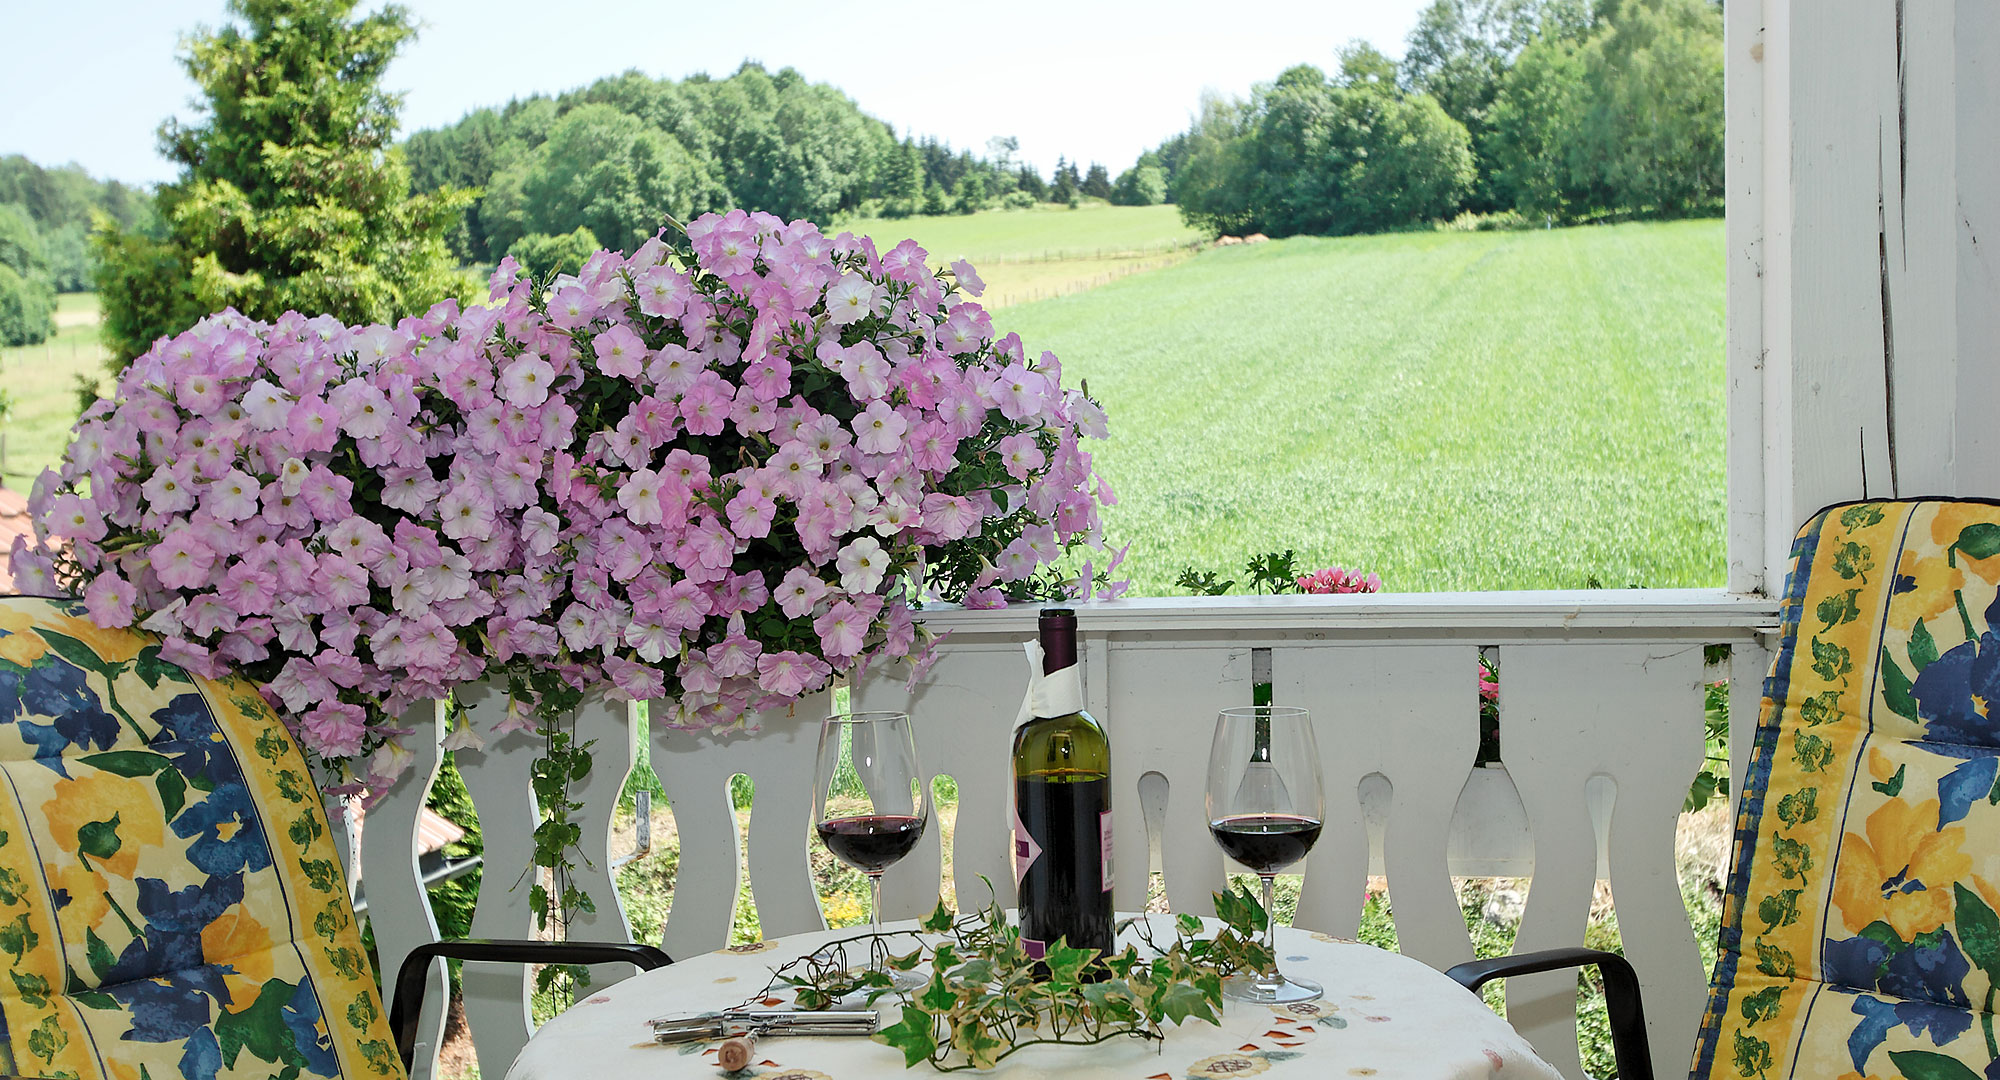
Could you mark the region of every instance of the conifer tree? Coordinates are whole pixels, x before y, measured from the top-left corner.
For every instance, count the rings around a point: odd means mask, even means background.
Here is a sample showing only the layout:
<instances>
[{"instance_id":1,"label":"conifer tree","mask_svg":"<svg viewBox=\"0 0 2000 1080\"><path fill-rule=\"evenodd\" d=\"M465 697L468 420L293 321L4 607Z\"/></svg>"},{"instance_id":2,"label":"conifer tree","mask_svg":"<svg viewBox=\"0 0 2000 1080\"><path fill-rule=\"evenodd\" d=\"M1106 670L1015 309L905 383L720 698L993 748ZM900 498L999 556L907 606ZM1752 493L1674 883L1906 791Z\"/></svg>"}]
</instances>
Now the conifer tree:
<instances>
[{"instance_id":1,"label":"conifer tree","mask_svg":"<svg viewBox=\"0 0 2000 1080\"><path fill-rule=\"evenodd\" d=\"M159 189L159 227L152 234L106 225L95 238L107 342L119 367L161 335L176 334L206 313L229 306L257 319L274 319L287 310L335 316L347 322L387 321L422 311L462 287L446 243L472 193L450 187L413 197L402 153L391 145L401 98L380 88L381 74L416 27L407 10L395 4L354 20L355 0L229 0L232 23L185 37L181 62L206 99L196 122L167 121L160 130L161 152L181 166L180 178Z\"/></svg>"}]
</instances>

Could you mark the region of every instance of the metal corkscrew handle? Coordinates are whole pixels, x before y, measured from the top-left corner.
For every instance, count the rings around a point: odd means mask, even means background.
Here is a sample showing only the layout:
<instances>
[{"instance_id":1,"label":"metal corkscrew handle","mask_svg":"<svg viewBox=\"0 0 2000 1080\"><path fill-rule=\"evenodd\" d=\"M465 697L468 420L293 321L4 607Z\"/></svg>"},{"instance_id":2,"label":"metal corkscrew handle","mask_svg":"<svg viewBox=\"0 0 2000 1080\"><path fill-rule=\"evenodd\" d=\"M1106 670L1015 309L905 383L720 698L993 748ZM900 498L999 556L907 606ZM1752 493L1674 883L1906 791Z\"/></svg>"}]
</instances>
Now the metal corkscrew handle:
<instances>
[{"instance_id":1,"label":"metal corkscrew handle","mask_svg":"<svg viewBox=\"0 0 2000 1080\"><path fill-rule=\"evenodd\" d=\"M874 1033L880 1021L876 1011L830 1012L791 1010L770 1011L734 1009L717 1012L675 1014L650 1020L656 1042L668 1043L711 1040L746 1034L756 1036L868 1036Z\"/></svg>"}]
</instances>

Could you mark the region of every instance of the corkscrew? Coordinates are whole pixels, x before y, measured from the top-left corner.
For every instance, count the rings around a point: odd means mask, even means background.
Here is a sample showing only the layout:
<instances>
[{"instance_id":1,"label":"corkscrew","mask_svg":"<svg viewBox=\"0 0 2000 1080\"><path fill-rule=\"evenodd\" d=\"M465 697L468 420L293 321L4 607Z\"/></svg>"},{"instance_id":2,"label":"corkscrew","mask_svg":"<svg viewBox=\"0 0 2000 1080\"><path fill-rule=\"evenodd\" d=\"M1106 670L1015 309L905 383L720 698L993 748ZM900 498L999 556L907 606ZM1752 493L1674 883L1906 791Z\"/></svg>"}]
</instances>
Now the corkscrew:
<instances>
[{"instance_id":1,"label":"corkscrew","mask_svg":"<svg viewBox=\"0 0 2000 1080\"><path fill-rule=\"evenodd\" d=\"M723 1039L745 1036L868 1036L874 1033L879 1022L878 1011L817 1011L728 1009L720 1011L673 1014L650 1020L656 1042L669 1043Z\"/></svg>"}]
</instances>

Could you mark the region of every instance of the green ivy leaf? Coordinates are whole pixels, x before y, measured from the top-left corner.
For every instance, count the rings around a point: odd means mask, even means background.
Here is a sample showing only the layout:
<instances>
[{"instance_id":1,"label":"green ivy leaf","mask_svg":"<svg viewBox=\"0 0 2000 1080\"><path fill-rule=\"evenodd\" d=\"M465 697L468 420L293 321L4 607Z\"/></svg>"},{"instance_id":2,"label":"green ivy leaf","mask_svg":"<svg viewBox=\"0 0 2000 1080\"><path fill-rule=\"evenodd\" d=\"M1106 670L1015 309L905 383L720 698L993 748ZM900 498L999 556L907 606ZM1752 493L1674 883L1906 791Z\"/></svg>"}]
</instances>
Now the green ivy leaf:
<instances>
[{"instance_id":1,"label":"green ivy leaf","mask_svg":"<svg viewBox=\"0 0 2000 1080\"><path fill-rule=\"evenodd\" d=\"M1043 961L1049 971L1048 982L1052 989L1059 989L1078 983L1083 967L1097 954L1094 949L1070 947L1063 938L1058 940L1054 945L1048 948Z\"/></svg>"},{"instance_id":2,"label":"green ivy leaf","mask_svg":"<svg viewBox=\"0 0 2000 1080\"><path fill-rule=\"evenodd\" d=\"M923 920L921 927L924 931L932 933L942 933L949 930L952 924L954 915L941 896L934 910Z\"/></svg>"},{"instance_id":3,"label":"green ivy leaf","mask_svg":"<svg viewBox=\"0 0 2000 1080\"><path fill-rule=\"evenodd\" d=\"M1980 1080L1980 1074L1958 1060L1936 1052L1920 1050L1889 1051L1889 1057L1905 1080Z\"/></svg>"},{"instance_id":4,"label":"green ivy leaf","mask_svg":"<svg viewBox=\"0 0 2000 1080\"><path fill-rule=\"evenodd\" d=\"M932 1017L921 1009L911 1005L903 1005L901 1022L876 1032L873 1039L902 1051L907 1069L929 1059L937 1047Z\"/></svg>"},{"instance_id":5,"label":"green ivy leaf","mask_svg":"<svg viewBox=\"0 0 2000 1080\"><path fill-rule=\"evenodd\" d=\"M942 972L934 972L931 980L917 1002L928 1014L941 1015L949 1013L958 999L958 995L948 987Z\"/></svg>"},{"instance_id":6,"label":"green ivy leaf","mask_svg":"<svg viewBox=\"0 0 2000 1080\"><path fill-rule=\"evenodd\" d=\"M1208 998L1195 986L1183 983L1168 985L1160 1003L1165 1018L1177 1025L1181 1024L1191 1016L1219 1024L1219 1020Z\"/></svg>"}]
</instances>

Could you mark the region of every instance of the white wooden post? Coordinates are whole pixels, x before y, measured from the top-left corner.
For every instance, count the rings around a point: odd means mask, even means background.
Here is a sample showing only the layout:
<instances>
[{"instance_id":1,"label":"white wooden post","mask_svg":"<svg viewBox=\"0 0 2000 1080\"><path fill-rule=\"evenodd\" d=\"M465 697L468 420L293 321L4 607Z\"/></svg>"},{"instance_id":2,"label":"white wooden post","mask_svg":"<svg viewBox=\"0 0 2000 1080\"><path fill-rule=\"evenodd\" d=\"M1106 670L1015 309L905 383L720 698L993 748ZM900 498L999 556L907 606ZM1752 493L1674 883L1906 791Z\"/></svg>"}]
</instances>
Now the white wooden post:
<instances>
[{"instance_id":1,"label":"white wooden post","mask_svg":"<svg viewBox=\"0 0 2000 1080\"><path fill-rule=\"evenodd\" d=\"M1791 537L1804 518L1827 503L1866 497L1945 495L2000 496L2000 438L1991 415L2000 395L2000 190L1992 181L2000 162L2000 14L1984 0L1916 4L1878 0L1765 0L1727 6L1729 331L1732 588L1775 594L1781 584Z\"/></svg>"}]
</instances>

